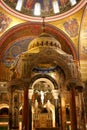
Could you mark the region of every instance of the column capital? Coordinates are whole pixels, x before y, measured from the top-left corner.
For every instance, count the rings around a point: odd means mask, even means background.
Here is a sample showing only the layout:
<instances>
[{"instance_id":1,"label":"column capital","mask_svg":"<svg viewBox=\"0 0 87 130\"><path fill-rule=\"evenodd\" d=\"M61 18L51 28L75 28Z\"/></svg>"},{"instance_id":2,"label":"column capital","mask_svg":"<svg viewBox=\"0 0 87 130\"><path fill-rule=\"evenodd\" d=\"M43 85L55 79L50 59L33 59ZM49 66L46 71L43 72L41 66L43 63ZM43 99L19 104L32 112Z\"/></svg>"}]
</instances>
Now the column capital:
<instances>
[{"instance_id":1,"label":"column capital","mask_svg":"<svg viewBox=\"0 0 87 130\"><path fill-rule=\"evenodd\" d=\"M9 91L11 87L12 89L14 86L14 89L17 89L18 90L23 88L24 86L24 82L20 79L15 79L10 81L7 83L7 87Z\"/></svg>"},{"instance_id":2,"label":"column capital","mask_svg":"<svg viewBox=\"0 0 87 130\"><path fill-rule=\"evenodd\" d=\"M67 86L68 91L69 90L73 88L75 88L76 84L75 82L69 82Z\"/></svg>"},{"instance_id":3,"label":"column capital","mask_svg":"<svg viewBox=\"0 0 87 130\"><path fill-rule=\"evenodd\" d=\"M28 99L32 99L33 91L33 89L29 89L28 92Z\"/></svg>"},{"instance_id":4,"label":"column capital","mask_svg":"<svg viewBox=\"0 0 87 130\"><path fill-rule=\"evenodd\" d=\"M78 82L78 79L70 79L67 84L67 89L69 90L76 87L76 83Z\"/></svg>"},{"instance_id":5,"label":"column capital","mask_svg":"<svg viewBox=\"0 0 87 130\"><path fill-rule=\"evenodd\" d=\"M76 85L75 89L79 90L78 91L78 92L82 92L85 87L85 84L82 82L80 81L76 83Z\"/></svg>"},{"instance_id":6,"label":"column capital","mask_svg":"<svg viewBox=\"0 0 87 130\"><path fill-rule=\"evenodd\" d=\"M55 90L57 89L53 90L52 89L52 94L54 98L54 99L58 99L59 91L60 90Z\"/></svg>"},{"instance_id":7,"label":"column capital","mask_svg":"<svg viewBox=\"0 0 87 130\"><path fill-rule=\"evenodd\" d=\"M7 90L8 88L8 92L10 92L11 93L15 91L16 87L15 85L12 85L8 86Z\"/></svg>"}]
</instances>

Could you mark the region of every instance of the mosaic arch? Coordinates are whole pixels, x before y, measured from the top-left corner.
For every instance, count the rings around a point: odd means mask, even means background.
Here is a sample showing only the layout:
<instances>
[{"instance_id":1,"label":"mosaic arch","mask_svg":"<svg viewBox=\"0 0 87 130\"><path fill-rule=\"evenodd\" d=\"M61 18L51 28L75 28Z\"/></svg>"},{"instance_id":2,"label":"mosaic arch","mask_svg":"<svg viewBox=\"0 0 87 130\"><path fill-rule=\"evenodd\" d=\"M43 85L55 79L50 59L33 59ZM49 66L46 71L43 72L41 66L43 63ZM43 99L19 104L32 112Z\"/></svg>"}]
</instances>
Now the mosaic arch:
<instances>
[{"instance_id":1,"label":"mosaic arch","mask_svg":"<svg viewBox=\"0 0 87 130\"><path fill-rule=\"evenodd\" d=\"M0 54L1 52L0 57L1 61L7 66L9 65L13 62L14 62L15 57L23 52L25 52L26 51L31 40L35 38L40 34L42 33L42 23L32 23L26 22L26 23L18 25L10 29L1 37L0 42ZM62 47L62 50L69 54L73 55L74 60L76 60L78 56L77 55L75 48L73 45L72 41L69 38L66 34L59 29L51 25L47 24L46 25L45 32L50 34L56 38L60 43Z\"/></svg>"}]
</instances>

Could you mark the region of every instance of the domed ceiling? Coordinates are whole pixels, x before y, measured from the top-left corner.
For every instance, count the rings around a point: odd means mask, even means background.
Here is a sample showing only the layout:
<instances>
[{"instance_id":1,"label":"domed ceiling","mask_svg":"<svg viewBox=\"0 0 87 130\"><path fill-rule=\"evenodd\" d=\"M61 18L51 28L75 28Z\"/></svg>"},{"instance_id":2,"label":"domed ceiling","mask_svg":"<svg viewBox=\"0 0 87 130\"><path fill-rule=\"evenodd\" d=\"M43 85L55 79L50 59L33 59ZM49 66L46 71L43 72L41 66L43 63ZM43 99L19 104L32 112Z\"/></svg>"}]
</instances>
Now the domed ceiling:
<instances>
[{"instance_id":1,"label":"domed ceiling","mask_svg":"<svg viewBox=\"0 0 87 130\"><path fill-rule=\"evenodd\" d=\"M78 10L85 4L85 0L1 0L1 4L5 9L11 13L12 13L18 17L19 17L26 20L36 21L41 19L41 17L46 17L46 20L49 21L54 21L54 20L63 18L67 16L68 15L70 15Z\"/></svg>"}]
</instances>

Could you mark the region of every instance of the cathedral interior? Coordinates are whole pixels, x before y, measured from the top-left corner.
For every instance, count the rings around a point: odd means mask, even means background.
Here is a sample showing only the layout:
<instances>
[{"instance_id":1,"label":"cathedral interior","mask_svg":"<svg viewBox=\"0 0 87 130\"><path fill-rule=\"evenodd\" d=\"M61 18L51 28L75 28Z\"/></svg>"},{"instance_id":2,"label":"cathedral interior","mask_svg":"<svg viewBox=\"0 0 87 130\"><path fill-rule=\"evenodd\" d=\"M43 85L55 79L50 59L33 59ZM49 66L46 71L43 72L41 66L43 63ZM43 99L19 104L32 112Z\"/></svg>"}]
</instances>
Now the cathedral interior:
<instances>
[{"instance_id":1,"label":"cathedral interior","mask_svg":"<svg viewBox=\"0 0 87 130\"><path fill-rule=\"evenodd\" d=\"M0 130L87 130L87 0L0 0Z\"/></svg>"}]
</instances>

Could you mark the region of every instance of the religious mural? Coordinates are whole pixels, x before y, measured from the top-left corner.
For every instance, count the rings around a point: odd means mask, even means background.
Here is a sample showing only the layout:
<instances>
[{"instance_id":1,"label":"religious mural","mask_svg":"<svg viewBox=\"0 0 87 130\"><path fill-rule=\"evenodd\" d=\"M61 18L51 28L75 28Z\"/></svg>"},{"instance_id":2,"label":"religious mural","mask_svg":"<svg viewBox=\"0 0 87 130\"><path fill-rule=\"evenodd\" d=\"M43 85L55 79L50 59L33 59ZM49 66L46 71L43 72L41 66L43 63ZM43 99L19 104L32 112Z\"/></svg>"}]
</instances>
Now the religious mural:
<instances>
[{"instance_id":1,"label":"religious mural","mask_svg":"<svg viewBox=\"0 0 87 130\"><path fill-rule=\"evenodd\" d=\"M78 4L81 0L55 0L57 1L53 0L37 0L39 1L35 0L20 0L22 1L18 0L4 0L5 3L13 9L22 13L26 15L33 16L34 16L34 12L33 14L35 5L36 2L40 3L41 7L41 15L45 14L45 16L51 16L55 15L54 11L53 10L53 1L55 4L54 6L58 6L59 10L60 11L56 13L60 14L63 13L73 8L71 7L74 6ZM20 7L17 6L20 5Z\"/></svg>"},{"instance_id":2,"label":"religious mural","mask_svg":"<svg viewBox=\"0 0 87 130\"><path fill-rule=\"evenodd\" d=\"M8 27L11 22L11 19L7 16L1 12L0 13L0 33L4 32L7 27Z\"/></svg>"},{"instance_id":3,"label":"religious mural","mask_svg":"<svg viewBox=\"0 0 87 130\"><path fill-rule=\"evenodd\" d=\"M5 53L2 59L2 63L3 62L5 66L10 67L11 64L14 63L16 57L23 52L25 52L27 50L29 43L32 39L33 38L27 38L29 39L24 39L16 42L11 46L10 47Z\"/></svg>"},{"instance_id":4,"label":"religious mural","mask_svg":"<svg viewBox=\"0 0 87 130\"><path fill-rule=\"evenodd\" d=\"M73 18L74 19L71 19L63 23L64 28L67 33L72 37L74 37L78 35L78 25L79 27L77 19Z\"/></svg>"}]
</instances>

